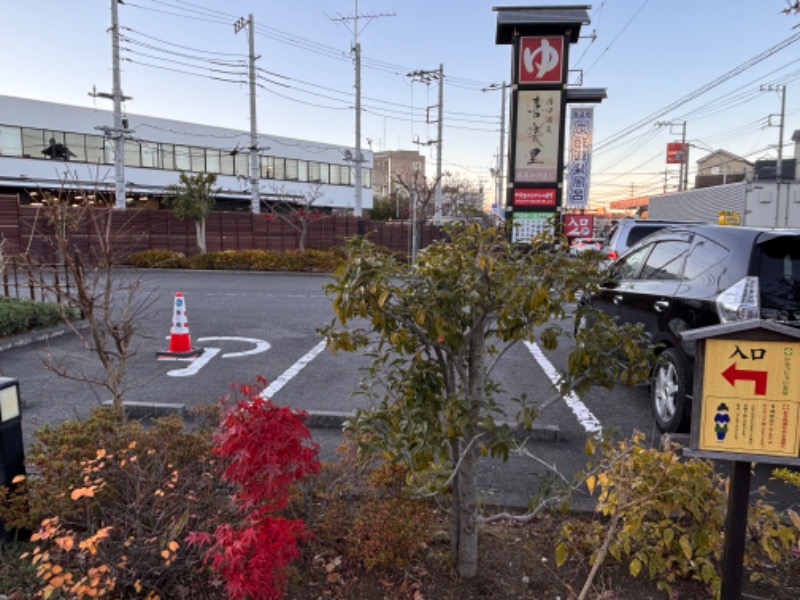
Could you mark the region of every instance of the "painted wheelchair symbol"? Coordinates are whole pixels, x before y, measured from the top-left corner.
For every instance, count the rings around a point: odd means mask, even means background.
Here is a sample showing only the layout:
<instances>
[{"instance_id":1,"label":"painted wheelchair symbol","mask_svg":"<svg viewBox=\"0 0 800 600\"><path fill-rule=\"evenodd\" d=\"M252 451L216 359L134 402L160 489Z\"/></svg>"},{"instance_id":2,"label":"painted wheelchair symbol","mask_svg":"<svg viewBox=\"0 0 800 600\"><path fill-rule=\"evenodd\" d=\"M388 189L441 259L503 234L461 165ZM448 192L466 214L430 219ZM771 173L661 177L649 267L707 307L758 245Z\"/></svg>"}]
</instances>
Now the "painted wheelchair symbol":
<instances>
[{"instance_id":1,"label":"painted wheelchair symbol","mask_svg":"<svg viewBox=\"0 0 800 600\"><path fill-rule=\"evenodd\" d=\"M253 347L243 351L235 352L228 352L221 355L221 358L233 358L257 354L267 351L271 347L269 343L263 340L254 338L236 337L205 337L196 339L198 343L218 341L225 341L242 342L246 344L252 344ZM174 360L182 360L191 362L188 366L182 369L175 369L167 372L167 375L174 377L185 377L194 375L214 357L221 352L221 348L211 347L206 347L201 355L196 358L182 359L179 358Z\"/></svg>"}]
</instances>

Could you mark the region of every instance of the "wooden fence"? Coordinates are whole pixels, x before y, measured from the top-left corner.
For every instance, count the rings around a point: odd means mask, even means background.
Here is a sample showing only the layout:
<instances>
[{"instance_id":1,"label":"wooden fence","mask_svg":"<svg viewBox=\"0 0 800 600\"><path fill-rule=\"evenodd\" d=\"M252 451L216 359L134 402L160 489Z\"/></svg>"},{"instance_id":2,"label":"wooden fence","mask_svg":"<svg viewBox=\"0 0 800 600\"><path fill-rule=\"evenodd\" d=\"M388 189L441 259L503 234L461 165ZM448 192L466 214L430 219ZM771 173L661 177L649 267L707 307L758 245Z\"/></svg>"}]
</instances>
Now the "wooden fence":
<instances>
[{"instance_id":1,"label":"wooden fence","mask_svg":"<svg viewBox=\"0 0 800 600\"><path fill-rule=\"evenodd\" d=\"M188 256L196 253L195 224L190 220L179 221L170 211L145 208L134 208L112 213L113 246L119 261L123 264L135 253L149 249L161 249L182 252ZM269 215L244 212L212 212L206 222L207 251L254 249L273 250L298 250L300 234L297 229L283 220ZM4 240L3 251L6 255L28 255L44 262L56 262L55 252L51 245L53 231L46 208L39 206L20 206L16 195L0 194L0 243ZM328 216L309 223L306 249L327 249L343 243L345 239L360 233L368 234L373 242L400 252L410 252L411 226L405 222L377 222L357 219L351 216ZM91 253L95 234L87 225L71 236L75 250ZM429 223L423 223L420 232L420 248L444 236L440 229Z\"/></svg>"}]
</instances>

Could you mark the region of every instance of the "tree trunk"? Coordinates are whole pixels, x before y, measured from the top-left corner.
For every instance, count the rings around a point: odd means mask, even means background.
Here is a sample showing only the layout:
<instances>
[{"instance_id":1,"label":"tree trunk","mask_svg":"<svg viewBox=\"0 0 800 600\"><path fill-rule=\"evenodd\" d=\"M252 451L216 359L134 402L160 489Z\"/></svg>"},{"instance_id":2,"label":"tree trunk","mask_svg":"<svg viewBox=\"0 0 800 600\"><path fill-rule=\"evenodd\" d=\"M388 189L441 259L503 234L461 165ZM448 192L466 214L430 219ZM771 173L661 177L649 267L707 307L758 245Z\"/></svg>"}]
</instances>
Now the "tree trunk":
<instances>
[{"instance_id":1,"label":"tree trunk","mask_svg":"<svg viewBox=\"0 0 800 600\"><path fill-rule=\"evenodd\" d=\"M196 227L196 241L198 250L202 254L206 253L206 223L205 219L200 219L202 220L195 221Z\"/></svg>"},{"instance_id":2,"label":"tree trunk","mask_svg":"<svg viewBox=\"0 0 800 600\"><path fill-rule=\"evenodd\" d=\"M299 243L299 251L305 251L306 247L306 243L308 232L308 223L304 218L301 223L301 227Z\"/></svg>"},{"instance_id":3,"label":"tree trunk","mask_svg":"<svg viewBox=\"0 0 800 600\"><path fill-rule=\"evenodd\" d=\"M451 506L449 524L450 551L453 558L456 562L459 555L460 526L459 525L459 519L461 515L460 506L460 481L459 472L455 472L451 485ZM454 466L459 464L460 446L458 440L452 440L450 449L451 457L451 461Z\"/></svg>"},{"instance_id":4,"label":"tree trunk","mask_svg":"<svg viewBox=\"0 0 800 600\"><path fill-rule=\"evenodd\" d=\"M479 445L476 438L480 433L478 426L480 418L480 410L485 392L485 370L484 366L485 336L483 316L475 311L470 335L468 355L468 364L467 401L469 405L468 425L462 442L464 455L461 460L461 465L458 476L459 511L458 552L458 572L462 578L471 578L477 574L478 552L477 468L479 453Z\"/></svg>"},{"instance_id":5,"label":"tree trunk","mask_svg":"<svg viewBox=\"0 0 800 600\"><path fill-rule=\"evenodd\" d=\"M478 453L476 445L472 444L467 449L465 444L465 454L462 459L458 477L458 502L459 506L458 525L458 573L463 578L472 578L477 574L478 552L477 497L477 459Z\"/></svg>"}]
</instances>

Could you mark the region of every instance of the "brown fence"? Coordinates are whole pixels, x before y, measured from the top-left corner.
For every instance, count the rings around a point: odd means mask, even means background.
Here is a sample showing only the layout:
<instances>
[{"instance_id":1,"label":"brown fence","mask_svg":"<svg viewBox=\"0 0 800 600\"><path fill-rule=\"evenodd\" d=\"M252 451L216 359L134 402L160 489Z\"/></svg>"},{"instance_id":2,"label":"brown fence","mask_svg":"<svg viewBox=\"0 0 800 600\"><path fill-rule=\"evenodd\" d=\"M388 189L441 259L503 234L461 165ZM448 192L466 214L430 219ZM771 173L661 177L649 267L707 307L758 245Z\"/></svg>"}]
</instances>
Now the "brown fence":
<instances>
[{"instance_id":1,"label":"brown fence","mask_svg":"<svg viewBox=\"0 0 800 600\"><path fill-rule=\"evenodd\" d=\"M178 220L167 210L137 208L112 213L112 225L114 249L123 263L137 252L149 249L162 249L176 251L189 255L196 254L195 226L192 220ZM250 249L277 250L293 250L299 247L300 235L296 228L282 220L263 214L256 215L248 212L212 212L206 222L207 250L212 251ZM23 254L36 257L40 260L55 262L55 253L49 243L52 238L52 227L44 207L20 206L16 195L0 195L0 241L5 240L3 251L8 255ZM342 244L345 239L361 232L368 234L373 242L400 252L410 252L411 226L404 222L374 222L349 216L330 216L321 218L309 224L306 249L327 249ZM91 251L94 234L90 228L86 227L71 236L76 249L85 252ZM420 240L421 248L444 236L441 230L429 223L421 225Z\"/></svg>"}]
</instances>

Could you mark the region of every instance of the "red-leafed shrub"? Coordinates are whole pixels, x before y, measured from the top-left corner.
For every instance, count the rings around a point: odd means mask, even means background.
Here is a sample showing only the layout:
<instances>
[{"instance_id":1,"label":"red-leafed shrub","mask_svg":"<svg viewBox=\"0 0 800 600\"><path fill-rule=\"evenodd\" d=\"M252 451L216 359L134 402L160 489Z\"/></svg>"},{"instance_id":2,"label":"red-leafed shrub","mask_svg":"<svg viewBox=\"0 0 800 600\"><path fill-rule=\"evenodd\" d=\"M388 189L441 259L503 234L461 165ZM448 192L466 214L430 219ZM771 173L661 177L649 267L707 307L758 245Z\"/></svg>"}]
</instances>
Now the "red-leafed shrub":
<instances>
[{"instance_id":1,"label":"red-leafed shrub","mask_svg":"<svg viewBox=\"0 0 800 600\"><path fill-rule=\"evenodd\" d=\"M209 546L204 558L223 579L230 598L269 599L282 597L287 581L286 566L300 555L296 543L306 535L304 522L290 519L276 513L287 506L294 486L308 476L319 472L318 448L304 423L305 413L276 405L260 396L264 383L260 378L257 386L241 385L238 392L244 397L227 409L215 436L213 453L224 462L223 479L234 487L233 508L239 519L237 523L220 525L212 534L198 532L189 535L189 542Z\"/></svg>"}]
</instances>

